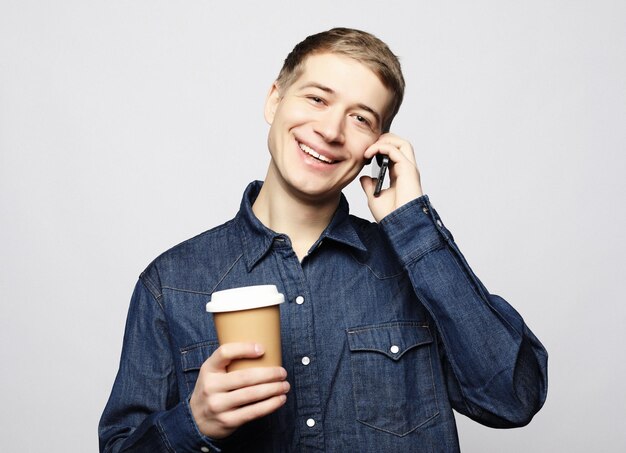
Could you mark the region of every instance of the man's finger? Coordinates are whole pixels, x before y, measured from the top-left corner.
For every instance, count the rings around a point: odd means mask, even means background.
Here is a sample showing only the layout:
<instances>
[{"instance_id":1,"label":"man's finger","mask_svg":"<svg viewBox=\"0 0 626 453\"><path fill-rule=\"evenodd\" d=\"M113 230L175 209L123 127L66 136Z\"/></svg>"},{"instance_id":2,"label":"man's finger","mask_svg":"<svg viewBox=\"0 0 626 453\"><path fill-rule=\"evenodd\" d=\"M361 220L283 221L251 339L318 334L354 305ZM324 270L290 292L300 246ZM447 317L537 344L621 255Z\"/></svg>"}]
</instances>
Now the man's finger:
<instances>
[{"instance_id":1,"label":"man's finger","mask_svg":"<svg viewBox=\"0 0 626 453\"><path fill-rule=\"evenodd\" d=\"M366 159L370 159L376 153L383 150L385 148L393 147L400 151L401 155L406 159L414 164L416 163L415 158L415 153L411 144L407 141L399 137L392 134L384 134L373 144L367 149L365 155ZM393 161L398 161L398 158L394 158ZM372 148L374 151L372 154Z\"/></svg>"},{"instance_id":2,"label":"man's finger","mask_svg":"<svg viewBox=\"0 0 626 453\"><path fill-rule=\"evenodd\" d=\"M287 375L286 370L281 367L259 367L257 368L253 368L238 370L228 373L227 381L224 383L223 390L225 391L229 391L257 385L267 383L284 381Z\"/></svg>"},{"instance_id":3,"label":"man's finger","mask_svg":"<svg viewBox=\"0 0 626 453\"><path fill-rule=\"evenodd\" d=\"M272 382L238 389L232 391L227 394L230 407L235 408L255 403L277 396L285 394L290 390L290 385L286 380L281 382Z\"/></svg>"},{"instance_id":4,"label":"man's finger","mask_svg":"<svg viewBox=\"0 0 626 453\"><path fill-rule=\"evenodd\" d=\"M234 360L244 358L256 358L261 356L264 352L263 346L255 343L229 343L221 346L205 361L204 365L211 372L225 372L228 365Z\"/></svg>"},{"instance_id":5,"label":"man's finger","mask_svg":"<svg viewBox=\"0 0 626 453\"><path fill-rule=\"evenodd\" d=\"M233 426L240 426L243 424L267 415L275 411L283 405L284 405L287 399L286 395L283 394L269 398L260 402L241 407L222 415L222 420L227 424Z\"/></svg>"}]
</instances>

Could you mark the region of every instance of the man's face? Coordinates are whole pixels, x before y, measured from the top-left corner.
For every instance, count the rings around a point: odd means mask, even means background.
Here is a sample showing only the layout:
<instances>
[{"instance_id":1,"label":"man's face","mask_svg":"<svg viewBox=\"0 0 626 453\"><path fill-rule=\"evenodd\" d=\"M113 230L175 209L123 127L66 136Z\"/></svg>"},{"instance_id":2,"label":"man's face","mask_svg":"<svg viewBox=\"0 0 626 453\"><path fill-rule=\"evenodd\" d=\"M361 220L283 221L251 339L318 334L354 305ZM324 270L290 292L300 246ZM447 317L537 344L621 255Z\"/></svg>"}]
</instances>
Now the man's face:
<instances>
[{"instance_id":1,"label":"man's face","mask_svg":"<svg viewBox=\"0 0 626 453\"><path fill-rule=\"evenodd\" d=\"M266 101L265 116L270 126L268 145L272 158L268 178L275 178L282 187L297 197L308 201L321 203L337 199L341 190L357 176L365 163L363 155L365 150L376 141L381 134L382 122L393 95L368 67L349 57L328 53L309 56L305 61L302 73L286 90L279 91L279 87L273 86Z\"/></svg>"}]
</instances>

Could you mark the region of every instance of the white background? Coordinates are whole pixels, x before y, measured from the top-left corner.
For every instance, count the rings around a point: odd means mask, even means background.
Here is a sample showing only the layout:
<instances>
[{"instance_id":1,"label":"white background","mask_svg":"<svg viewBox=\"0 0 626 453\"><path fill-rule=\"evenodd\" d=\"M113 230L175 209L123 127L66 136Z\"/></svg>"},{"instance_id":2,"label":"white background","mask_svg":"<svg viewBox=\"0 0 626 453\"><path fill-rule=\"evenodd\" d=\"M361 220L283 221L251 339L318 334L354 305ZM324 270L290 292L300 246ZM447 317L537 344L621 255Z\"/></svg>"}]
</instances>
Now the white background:
<instances>
[{"instance_id":1,"label":"white background","mask_svg":"<svg viewBox=\"0 0 626 453\"><path fill-rule=\"evenodd\" d=\"M0 0L0 402L0 450L4 452L97 452L97 424L116 373L129 298L137 276L150 261L165 249L234 215L247 182L264 178L268 157L262 108L265 95L289 50L306 35L336 26L360 27L381 37L401 58L408 86L404 105L391 130L413 141L425 188L474 269L492 293L502 294L520 313L550 351L548 403L527 428L495 431L458 416L463 452L626 452L626 391L624 269L626 110L626 4L622 1L358 1L328 2L96 1ZM358 184L346 190L354 213L369 217Z\"/></svg>"}]
</instances>

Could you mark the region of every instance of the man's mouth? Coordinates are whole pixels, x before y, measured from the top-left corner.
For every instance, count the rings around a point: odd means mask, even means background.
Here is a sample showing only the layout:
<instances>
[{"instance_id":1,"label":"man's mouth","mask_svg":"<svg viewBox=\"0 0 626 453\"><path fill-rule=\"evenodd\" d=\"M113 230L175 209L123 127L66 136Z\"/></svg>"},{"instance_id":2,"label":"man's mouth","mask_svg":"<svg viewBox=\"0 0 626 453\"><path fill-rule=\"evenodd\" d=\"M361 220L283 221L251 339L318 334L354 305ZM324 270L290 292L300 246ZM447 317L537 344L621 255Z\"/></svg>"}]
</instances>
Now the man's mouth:
<instances>
[{"instance_id":1,"label":"man's mouth","mask_svg":"<svg viewBox=\"0 0 626 453\"><path fill-rule=\"evenodd\" d=\"M302 143L298 142L299 148L307 154L322 162L329 164L332 164L336 161L329 159L329 158L318 153L314 150L308 146Z\"/></svg>"}]
</instances>

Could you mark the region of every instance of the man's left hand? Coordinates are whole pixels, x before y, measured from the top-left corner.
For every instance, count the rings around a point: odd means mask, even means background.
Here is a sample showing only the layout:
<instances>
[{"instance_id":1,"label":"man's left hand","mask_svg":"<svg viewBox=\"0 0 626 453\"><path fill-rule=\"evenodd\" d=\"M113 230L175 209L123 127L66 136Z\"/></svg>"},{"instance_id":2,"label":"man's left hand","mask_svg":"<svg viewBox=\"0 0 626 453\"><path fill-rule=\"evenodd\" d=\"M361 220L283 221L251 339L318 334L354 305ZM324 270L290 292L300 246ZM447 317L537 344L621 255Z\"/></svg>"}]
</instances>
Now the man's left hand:
<instances>
[{"instance_id":1,"label":"man's left hand","mask_svg":"<svg viewBox=\"0 0 626 453\"><path fill-rule=\"evenodd\" d=\"M365 159L372 159L377 154L387 155L390 160L389 172L390 180L390 186L381 192L378 197L373 196L377 178L362 176L359 180L368 199L368 205L372 214L377 222L401 206L423 195L422 191L419 171L417 167L413 147L409 142L391 133L385 133L380 136L377 142L368 147L364 154Z\"/></svg>"}]
</instances>

